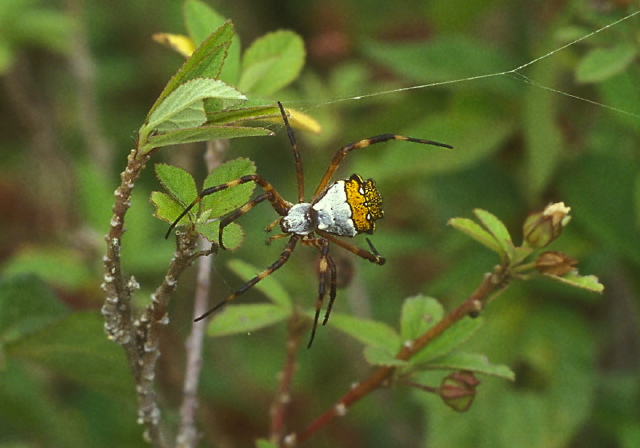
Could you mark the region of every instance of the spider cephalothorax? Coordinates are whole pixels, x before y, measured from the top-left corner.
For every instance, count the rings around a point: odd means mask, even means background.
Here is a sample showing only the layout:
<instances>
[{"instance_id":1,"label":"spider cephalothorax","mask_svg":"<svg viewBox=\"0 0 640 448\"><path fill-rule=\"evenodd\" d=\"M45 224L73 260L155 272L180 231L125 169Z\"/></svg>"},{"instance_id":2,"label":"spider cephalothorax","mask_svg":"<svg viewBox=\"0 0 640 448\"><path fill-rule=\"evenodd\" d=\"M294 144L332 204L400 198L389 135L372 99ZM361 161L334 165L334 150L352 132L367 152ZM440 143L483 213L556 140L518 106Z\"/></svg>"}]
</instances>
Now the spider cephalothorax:
<instances>
[{"instance_id":1,"label":"spider cephalothorax","mask_svg":"<svg viewBox=\"0 0 640 448\"><path fill-rule=\"evenodd\" d=\"M346 154L352 151L390 140L400 140L448 148L453 147L441 143L391 134L385 134L361 140L343 147L336 153L310 201L306 202L304 198L304 179L301 161L295 138L283 106L278 103L294 154L298 186L298 202L294 204L285 200L268 181L258 175L249 175L203 190L199 195L170 226L167 236L182 218L204 197L244 183L254 182L263 188L264 192L221 220L219 230L219 244L223 249L222 237L224 228L263 201L268 200L280 218L266 229L271 231L278 223L283 233L273 236L270 240L288 237L289 241L280 256L273 264L250 280L223 301L195 320L200 321L252 287L261 280L274 272L287 262L297 243L318 248L320 255L319 284L314 321L308 347L312 345L324 299L327 294L327 278L329 282L329 301L323 323L327 323L336 294L336 265L329 253L330 244L333 243L361 257L379 265L384 264L385 259L380 256L368 239L370 252L338 237L353 237L361 233L373 234L375 227L375 221L383 217L382 199L373 179L364 180L361 176L354 174L348 178L329 183Z\"/></svg>"}]
</instances>

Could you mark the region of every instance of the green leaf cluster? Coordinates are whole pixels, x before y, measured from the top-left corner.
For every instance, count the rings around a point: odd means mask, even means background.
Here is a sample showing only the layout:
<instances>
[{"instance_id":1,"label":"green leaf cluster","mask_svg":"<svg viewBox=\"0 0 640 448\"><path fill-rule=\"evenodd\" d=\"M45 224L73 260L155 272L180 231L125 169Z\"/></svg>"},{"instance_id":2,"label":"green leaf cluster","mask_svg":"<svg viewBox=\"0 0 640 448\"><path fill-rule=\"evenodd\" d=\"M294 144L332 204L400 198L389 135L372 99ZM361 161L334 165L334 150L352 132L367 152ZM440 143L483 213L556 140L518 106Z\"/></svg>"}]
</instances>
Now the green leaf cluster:
<instances>
[{"instance_id":1,"label":"green leaf cluster","mask_svg":"<svg viewBox=\"0 0 640 448\"><path fill-rule=\"evenodd\" d=\"M220 219L225 215L239 208L248 202L255 188L254 182L248 182L204 197L197 208L182 218L178 225L195 224L195 231L214 243L218 242ZM186 207L199 197L194 178L183 169L174 166L163 164L157 164L155 168L157 177L168 192L152 192L151 201L156 208L155 216L169 223L173 224ZM239 158L224 163L207 176L204 182L203 189L213 186L220 185L245 175L256 174L255 164L248 159ZM237 223L233 222L224 228L223 241L226 248L233 250L240 246L244 235L241 228Z\"/></svg>"},{"instance_id":2,"label":"green leaf cluster","mask_svg":"<svg viewBox=\"0 0 640 448\"><path fill-rule=\"evenodd\" d=\"M490 364L484 354L457 352L457 348L474 334L483 324L482 318L475 319L468 317L455 324L450 330L445 332L408 361L399 360L395 357L403 344L409 344L420 336L444 317L444 310L441 304L433 298L422 296L417 296L404 299L400 321L400 333L383 323L333 312L328 324L357 340L365 345L364 356L370 364L376 366L399 367L402 376L412 375L418 372L433 370L464 370L514 380L514 374L507 366Z\"/></svg>"},{"instance_id":3,"label":"green leaf cluster","mask_svg":"<svg viewBox=\"0 0 640 448\"><path fill-rule=\"evenodd\" d=\"M496 216L482 209L475 209L474 213L484 228L469 218L453 218L449 221L450 225L466 234L478 242L499 255L501 260L510 271L519 276L524 273L532 273L536 263L530 264L523 263L534 253L534 249L524 244L520 246L515 245L507 228ZM562 275L543 274L548 278L576 287L595 292L602 292L604 287L594 275L582 276L578 274L577 270L572 270Z\"/></svg>"},{"instance_id":4,"label":"green leaf cluster","mask_svg":"<svg viewBox=\"0 0 640 448\"><path fill-rule=\"evenodd\" d=\"M288 85L297 78L304 64L305 55L304 46L300 37L289 31L270 33L255 41L241 56L239 39L235 36L232 21L226 21L213 10L198 0L190 0L185 3L185 18L192 42L202 42L168 83L149 112L144 125L140 128L138 145L144 153L165 146L216 139L271 135L271 130L255 125L257 121L279 117L279 112L272 102L261 98L273 94ZM217 30L210 34L211 26L220 26Z\"/></svg>"}]
</instances>

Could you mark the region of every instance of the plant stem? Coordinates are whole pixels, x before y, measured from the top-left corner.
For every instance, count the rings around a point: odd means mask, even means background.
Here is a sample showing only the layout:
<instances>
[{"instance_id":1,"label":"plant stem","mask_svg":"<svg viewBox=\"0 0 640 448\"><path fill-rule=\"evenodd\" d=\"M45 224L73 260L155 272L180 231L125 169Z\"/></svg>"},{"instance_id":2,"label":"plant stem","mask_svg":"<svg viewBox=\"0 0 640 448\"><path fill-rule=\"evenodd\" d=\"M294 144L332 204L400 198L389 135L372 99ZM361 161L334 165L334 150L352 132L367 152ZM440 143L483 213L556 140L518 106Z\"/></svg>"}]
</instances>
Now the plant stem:
<instances>
[{"instance_id":1,"label":"plant stem","mask_svg":"<svg viewBox=\"0 0 640 448\"><path fill-rule=\"evenodd\" d=\"M178 239L178 246L167 272L163 280L151 297L151 302L141 314L135 313L132 306L132 296L139 287L137 281L132 277L126 280L122 271L120 255L122 237L125 231L125 215L131 205L131 193L140 174L149 158L149 154L142 154L135 148L129 155L126 169L121 175L121 183L114 193L115 199L109 232L106 236L107 250L104 259L104 282L102 286L106 297L102 310L105 321L105 329L110 339L123 347L135 382L138 401L138 422L145 426L145 438L155 447L164 448L169 446L168 438L161 423L159 409L154 388L156 363L160 355L158 345L164 327L169 321L167 309L171 295L176 288L177 280L185 269L191 265L196 258L210 252L198 252L194 254L197 236L189 233Z\"/></svg>"},{"instance_id":2,"label":"plant stem","mask_svg":"<svg viewBox=\"0 0 640 448\"><path fill-rule=\"evenodd\" d=\"M287 408L290 401L293 376L297 367L297 355L302 342L302 338L307 328L307 322L305 318L294 312L291 316L288 323L288 336L286 348L286 355L283 369L279 375L279 384L277 393L274 398L270 411L271 416L270 433L270 441L279 446L285 431L286 413Z\"/></svg>"},{"instance_id":3,"label":"plant stem","mask_svg":"<svg viewBox=\"0 0 640 448\"><path fill-rule=\"evenodd\" d=\"M180 409L180 424L176 444L180 448L191 448L196 446L199 438L195 422L196 411L198 406L197 393L198 385L202 364L202 350L204 337L206 330L206 325L202 323L193 325L189 336L185 344L187 355L183 393L183 399ZM193 314L194 319L205 313L209 309L208 300L210 285L210 278L212 261L210 257L201 257L199 261L196 290ZM224 153L228 147L228 141L215 140L207 142L207 150L205 154L205 159L209 173L220 165ZM201 238L200 243L201 251L204 252L209 244Z\"/></svg>"},{"instance_id":4,"label":"plant stem","mask_svg":"<svg viewBox=\"0 0 640 448\"><path fill-rule=\"evenodd\" d=\"M196 446L199 438L195 423L195 416L198 405L197 394L199 377L202 365L202 348L206 325L202 324L191 326L191 331L185 345L187 356L183 392L183 399L180 409L180 425L176 443L177 448L190 448ZM212 261L211 257L201 257L199 261L196 290L193 313L194 319L207 311L210 280L210 274ZM199 244L203 250L206 243L202 239Z\"/></svg>"},{"instance_id":5,"label":"plant stem","mask_svg":"<svg viewBox=\"0 0 640 448\"><path fill-rule=\"evenodd\" d=\"M474 292L459 306L448 314L440 321L415 340L407 341L396 355L398 360L408 360L416 354L431 342L466 316L477 314L482 310L483 306L506 288L510 277L504 266L500 265L491 273L485 274L482 282ZM377 370L365 380L350 390L331 407L299 433L292 433L285 437L285 446L295 446L309 439L314 433L337 417L345 415L349 407L371 392L385 384L394 375L395 367L382 367Z\"/></svg>"}]
</instances>

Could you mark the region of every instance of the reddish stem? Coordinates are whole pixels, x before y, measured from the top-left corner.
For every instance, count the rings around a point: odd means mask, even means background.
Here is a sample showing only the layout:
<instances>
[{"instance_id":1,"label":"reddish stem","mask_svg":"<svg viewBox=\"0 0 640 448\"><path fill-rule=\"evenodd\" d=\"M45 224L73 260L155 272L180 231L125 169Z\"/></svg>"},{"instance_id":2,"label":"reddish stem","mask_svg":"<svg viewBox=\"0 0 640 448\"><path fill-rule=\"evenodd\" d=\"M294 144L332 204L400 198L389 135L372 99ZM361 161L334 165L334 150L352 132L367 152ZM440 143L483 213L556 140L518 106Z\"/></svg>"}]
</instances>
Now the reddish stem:
<instances>
[{"instance_id":1,"label":"reddish stem","mask_svg":"<svg viewBox=\"0 0 640 448\"><path fill-rule=\"evenodd\" d=\"M448 314L440 321L415 340L406 342L395 357L400 360L408 360L461 319L468 315L474 315L480 312L484 305L507 286L509 275L502 266L497 266L493 273L485 274L483 281L475 291L459 306ZM286 446L294 446L307 440L317 431L335 418L344 415L349 407L374 390L380 387L391 378L395 371L395 367L382 367L377 370L365 380L350 390L330 408L300 432L288 435L285 439Z\"/></svg>"}]
</instances>

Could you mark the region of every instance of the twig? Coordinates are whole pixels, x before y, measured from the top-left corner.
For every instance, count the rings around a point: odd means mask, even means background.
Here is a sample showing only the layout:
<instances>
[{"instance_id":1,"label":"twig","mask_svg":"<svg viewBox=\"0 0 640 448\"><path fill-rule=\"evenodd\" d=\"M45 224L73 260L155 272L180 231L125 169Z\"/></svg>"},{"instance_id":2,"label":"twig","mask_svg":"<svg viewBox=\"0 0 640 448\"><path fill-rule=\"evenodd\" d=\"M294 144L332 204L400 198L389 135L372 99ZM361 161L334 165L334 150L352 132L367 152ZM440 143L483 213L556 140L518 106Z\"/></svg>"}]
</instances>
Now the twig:
<instances>
[{"instance_id":1,"label":"twig","mask_svg":"<svg viewBox=\"0 0 640 448\"><path fill-rule=\"evenodd\" d=\"M133 277L126 280L122 271L120 258L121 240L125 230L125 215L131 205L131 193L135 183L149 158L149 154L141 155L135 148L129 155L126 169L121 175L121 183L114 193L115 199L109 232L106 236L107 250L104 259L105 270L103 288L106 298L102 311L105 321L105 329L110 339L123 347L135 382L138 399L138 422L145 426L145 438L155 447L161 448L168 447L168 438L160 422L160 413L154 388L156 363L160 355L158 344L163 328L169 322L167 308L171 295L175 289L177 280L184 270L191 265L196 258L207 253L199 252L195 253L196 236L189 233L178 239L178 246L164 279L153 294L151 302L140 315L135 315L132 306L132 297L139 286Z\"/></svg>"},{"instance_id":2,"label":"twig","mask_svg":"<svg viewBox=\"0 0 640 448\"><path fill-rule=\"evenodd\" d=\"M480 312L484 305L505 289L508 284L509 274L503 266L497 266L492 273L486 274L480 286L458 307L452 311L417 339L407 342L397 354L396 358L400 360L408 360L422 349L429 343L442 334L453 325L468 315L475 315ZM349 407L374 390L382 386L391 378L395 371L394 367L382 367L376 371L364 381L351 389L329 409L310 424L302 431L298 433L292 433L285 437L285 446L295 446L307 440L317 431L335 418L346 414Z\"/></svg>"},{"instance_id":3,"label":"twig","mask_svg":"<svg viewBox=\"0 0 640 448\"><path fill-rule=\"evenodd\" d=\"M302 342L302 338L307 328L307 322L304 317L295 312L289 318L288 329L288 334L286 355L283 369L279 375L279 386L270 409L271 418L270 433L270 441L279 446L285 431L286 413L288 405L290 401L290 394L293 376L297 367L297 355Z\"/></svg>"},{"instance_id":4,"label":"twig","mask_svg":"<svg viewBox=\"0 0 640 448\"><path fill-rule=\"evenodd\" d=\"M183 392L183 399L180 409L180 421L179 430L176 442L178 448L191 448L196 446L199 439L199 435L195 423L195 416L198 405L197 394L198 385L202 364L202 353L203 341L206 330L206 324L201 324L192 325L190 334L185 344L187 355ZM196 292L195 296L193 313L194 319L208 311L208 300L210 285L211 257L201 257L199 261ZM209 173L219 166L224 153L228 147L228 142L224 140L207 141L207 150L205 154L205 159ZM204 239L200 240L201 251L204 252L207 244Z\"/></svg>"},{"instance_id":5,"label":"twig","mask_svg":"<svg viewBox=\"0 0 640 448\"><path fill-rule=\"evenodd\" d=\"M188 448L195 447L199 439L199 435L195 425L195 417L198 404L197 396L198 382L202 364L202 348L206 325L192 325L190 334L185 344L187 356L183 392L183 399L180 409L180 425L176 443L178 448ZM210 274L212 261L210 257L201 257L198 266L197 285L195 297L193 314L194 318L203 314L207 311L210 280ZM204 251L205 241L201 240L200 245Z\"/></svg>"}]
</instances>

